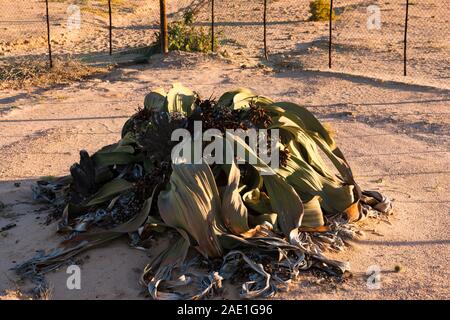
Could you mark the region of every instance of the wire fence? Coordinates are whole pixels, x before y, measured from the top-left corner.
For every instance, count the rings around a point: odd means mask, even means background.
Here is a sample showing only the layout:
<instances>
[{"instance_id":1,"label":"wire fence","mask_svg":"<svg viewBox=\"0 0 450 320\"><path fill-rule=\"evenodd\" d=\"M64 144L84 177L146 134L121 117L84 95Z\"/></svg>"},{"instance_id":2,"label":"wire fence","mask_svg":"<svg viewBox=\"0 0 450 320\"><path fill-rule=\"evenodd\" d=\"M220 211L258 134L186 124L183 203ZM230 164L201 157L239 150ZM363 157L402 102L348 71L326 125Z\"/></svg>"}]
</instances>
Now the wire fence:
<instances>
[{"instance_id":1,"label":"wire fence","mask_svg":"<svg viewBox=\"0 0 450 320\"><path fill-rule=\"evenodd\" d=\"M328 12L322 21L311 21L310 0L166 0L169 23L183 19L183 12L191 11L195 13L194 26L212 31L218 40L218 47L212 49L230 57L263 59L267 57L271 62L288 68L341 70L360 74L393 75L402 75L406 72L409 76L445 82L450 78L450 20L447 1L429 0L314 0L323 3L326 9L333 13L330 21ZM9 61L16 58L48 59L50 48L55 58L67 56L82 58L119 52L130 49L146 47L158 41L160 13L159 0L20 0L14 1L0 0L3 9L0 13L0 60ZM45 11L48 4L48 17ZM47 16L49 23L47 30Z\"/></svg>"}]
</instances>

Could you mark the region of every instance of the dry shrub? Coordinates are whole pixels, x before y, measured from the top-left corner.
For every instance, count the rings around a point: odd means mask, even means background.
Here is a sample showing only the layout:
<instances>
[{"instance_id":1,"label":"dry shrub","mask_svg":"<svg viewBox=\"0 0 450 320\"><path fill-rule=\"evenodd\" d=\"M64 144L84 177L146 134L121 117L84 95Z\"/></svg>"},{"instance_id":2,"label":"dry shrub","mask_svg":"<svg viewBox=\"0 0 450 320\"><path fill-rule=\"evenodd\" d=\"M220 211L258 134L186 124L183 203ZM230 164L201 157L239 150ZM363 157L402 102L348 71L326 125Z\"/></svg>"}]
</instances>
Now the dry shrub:
<instances>
[{"instance_id":1,"label":"dry shrub","mask_svg":"<svg viewBox=\"0 0 450 320\"><path fill-rule=\"evenodd\" d=\"M311 16L309 18L310 21L328 21L330 16L330 1L328 0L314 0L310 2L310 12ZM335 18L335 13L333 9L332 16L333 21Z\"/></svg>"},{"instance_id":2,"label":"dry shrub","mask_svg":"<svg viewBox=\"0 0 450 320\"><path fill-rule=\"evenodd\" d=\"M56 85L68 84L72 82L77 81L105 72L110 69L107 67L95 67L84 64L79 61L70 59L66 60L55 60L53 68L49 68L47 61L37 60L17 60L11 63L0 65L0 89L19 89L30 86L45 87Z\"/></svg>"},{"instance_id":3,"label":"dry shrub","mask_svg":"<svg viewBox=\"0 0 450 320\"><path fill-rule=\"evenodd\" d=\"M18 289L16 290L5 290L5 292L4 293L0 293L0 300L29 300L29 298L24 295Z\"/></svg>"}]
</instances>

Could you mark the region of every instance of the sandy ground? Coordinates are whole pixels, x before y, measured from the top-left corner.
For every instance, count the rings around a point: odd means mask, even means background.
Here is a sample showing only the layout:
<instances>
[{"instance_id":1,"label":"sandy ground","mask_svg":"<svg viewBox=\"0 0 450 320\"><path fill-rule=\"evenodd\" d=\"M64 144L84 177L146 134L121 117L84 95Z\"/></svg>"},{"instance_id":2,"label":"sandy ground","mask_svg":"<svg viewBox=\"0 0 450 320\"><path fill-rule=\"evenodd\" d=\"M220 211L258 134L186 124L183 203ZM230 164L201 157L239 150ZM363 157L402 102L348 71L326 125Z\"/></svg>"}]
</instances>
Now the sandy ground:
<instances>
[{"instance_id":1,"label":"sandy ground","mask_svg":"<svg viewBox=\"0 0 450 320\"><path fill-rule=\"evenodd\" d=\"M149 64L115 69L111 74L58 88L0 92L0 199L6 206L0 213L0 228L12 222L17 226L0 234L0 291L18 289L26 293L31 284L18 282L10 268L33 255L36 250L55 247L60 239L55 233L56 224L43 225L47 212L43 206L32 203L30 185L41 176L66 174L70 165L78 160L78 150L84 148L91 152L118 139L122 125L141 103L145 94L152 88L160 86L169 87L171 82L181 81L204 96L219 95L226 90L244 86L278 100L290 100L307 106L323 121L329 122L336 129L338 142L349 160L359 182L364 188L380 190L394 199L395 211L389 222L372 221L364 222L365 236L335 257L351 262L354 277L341 284L319 283L311 275L302 275L287 293L278 294L276 298L289 299L449 299L450 221L450 204L447 196L450 190L450 96L448 91L419 86L377 81L366 78L318 72L274 72L266 68L247 68L212 57L172 54L163 61L156 55ZM142 298L142 288L138 283L140 272L149 260L145 252L130 249L124 238L81 255L79 261L82 272L82 290L67 290L66 283L68 275L63 269L48 275L55 299L126 299ZM374 264L381 268L381 288L376 290L367 289L365 272ZM396 265L403 269L400 273L393 272Z\"/></svg>"},{"instance_id":2,"label":"sandy ground","mask_svg":"<svg viewBox=\"0 0 450 320\"><path fill-rule=\"evenodd\" d=\"M105 52L109 51L109 23L108 0L49 0L50 33L52 41L52 50L55 55L67 54L71 55L92 54ZM40 0L19 0L13 4L7 0L0 0L0 4L4 9L0 14L0 57L39 55L47 53L48 49L45 2ZM155 40L155 35L159 28L159 0L112 0L113 47L115 51L124 49L149 45ZM187 0L170 1L167 6L167 12L170 17L189 5L193 1Z\"/></svg>"},{"instance_id":3,"label":"sandy ground","mask_svg":"<svg viewBox=\"0 0 450 320\"><path fill-rule=\"evenodd\" d=\"M335 0L336 19L333 29L333 69L352 73L382 77L401 77L403 73L403 38L405 9L403 0ZM328 67L328 22L309 22L309 1L269 0L267 40L270 59L282 66L297 69L322 69ZM447 86L450 74L448 53L450 49L450 22L445 1L435 0L411 1L409 20L408 74L412 77ZM79 58L108 52L108 20L106 0L51 0L50 7L52 45L55 56L68 55ZM234 0L230 1L216 1L215 8L216 33L220 44L220 51L236 60L259 60L263 55L263 1ZM0 0L0 60L19 56L44 59L47 48L44 2L39 0L20 0L16 1ZM158 0L113 0L113 51L146 46L155 41L158 29L159 9ZM209 0L177 0L168 2L169 21L179 19L181 15L175 14L192 3L205 3L197 13L197 26L209 29L211 17ZM381 29L367 29L367 21L370 16L367 8L375 4L380 10ZM71 27L75 11L70 6L76 4L80 10L81 20L80 29Z\"/></svg>"}]
</instances>

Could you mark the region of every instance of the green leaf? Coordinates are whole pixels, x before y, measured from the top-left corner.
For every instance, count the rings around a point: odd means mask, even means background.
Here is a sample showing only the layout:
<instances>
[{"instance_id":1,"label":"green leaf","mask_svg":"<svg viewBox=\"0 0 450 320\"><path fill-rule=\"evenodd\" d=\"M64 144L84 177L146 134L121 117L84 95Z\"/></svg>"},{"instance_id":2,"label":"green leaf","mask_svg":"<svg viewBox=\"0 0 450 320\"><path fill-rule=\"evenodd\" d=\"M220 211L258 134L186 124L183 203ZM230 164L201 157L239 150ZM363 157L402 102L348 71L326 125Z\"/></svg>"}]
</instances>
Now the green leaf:
<instances>
[{"instance_id":1,"label":"green leaf","mask_svg":"<svg viewBox=\"0 0 450 320\"><path fill-rule=\"evenodd\" d=\"M255 95L251 90L245 88L241 88L233 91L227 92L220 97L217 103L222 106L229 107L234 109L249 108L251 101L259 105L268 105L272 103L271 100L262 96Z\"/></svg>"},{"instance_id":2,"label":"green leaf","mask_svg":"<svg viewBox=\"0 0 450 320\"><path fill-rule=\"evenodd\" d=\"M280 115L284 115L294 121L298 125L304 129L309 131L316 132L324 139L331 148L335 148L335 142L329 133L312 113L305 108L301 106L294 103L286 102L277 102L270 105L261 106L268 111L274 112Z\"/></svg>"},{"instance_id":3,"label":"green leaf","mask_svg":"<svg viewBox=\"0 0 450 320\"><path fill-rule=\"evenodd\" d=\"M301 224L303 216L303 205L301 200L294 188L277 175L269 175L267 176L263 176L265 186L267 190L272 208L277 214L277 220L281 230L286 235L288 235L292 229L298 228Z\"/></svg>"},{"instance_id":4,"label":"green leaf","mask_svg":"<svg viewBox=\"0 0 450 320\"><path fill-rule=\"evenodd\" d=\"M144 108L147 109L157 111L162 111L164 107L166 100L167 95L164 89L160 88L159 88L155 90L146 95L145 99L144 100Z\"/></svg>"},{"instance_id":5,"label":"green leaf","mask_svg":"<svg viewBox=\"0 0 450 320\"><path fill-rule=\"evenodd\" d=\"M289 158L285 167L279 167L278 174L284 177L289 184L293 186L300 195L304 201L309 201L315 196L320 196L321 205L327 212L342 212L347 208L352 205L355 201L353 189L354 189L354 185L343 185L342 183L334 181L317 173L311 166L302 159L291 155Z\"/></svg>"},{"instance_id":6,"label":"green leaf","mask_svg":"<svg viewBox=\"0 0 450 320\"><path fill-rule=\"evenodd\" d=\"M114 144L104 147L95 153L92 157L96 167L103 167L113 165L121 165L133 163L139 159L134 155L135 151L135 147L132 146L137 142L131 136L128 132L118 143Z\"/></svg>"},{"instance_id":7,"label":"green leaf","mask_svg":"<svg viewBox=\"0 0 450 320\"><path fill-rule=\"evenodd\" d=\"M249 230L248 224L247 209L244 204L238 189L239 187L240 171L234 163L230 165L224 165L228 172L228 182L222 197L222 215L223 221L228 230L229 230L235 234L241 234Z\"/></svg>"},{"instance_id":8,"label":"green leaf","mask_svg":"<svg viewBox=\"0 0 450 320\"><path fill-rule=\"evenodd\" d=\"M169 226L186 231L196 242L200 252L207 257L217 257L222 255L222 249L216 236L223 231L223 225L220 219L220 211L221 205L220 198L214 178L209 165L204 164L180 164L172 165L173 171L170 178L170 184L169 189L161 192L158 198L158 206L161 217L165 223Z\"/></svg>"},{"instance_id":9,"label":"green leaf","mask_svg":"<svg viewBox=\"0 0 450 320\"><path fill-rule=\"evenodd\" d=\"M269 213L273 211L270 202L270 200L266 193L262 192L261 192L259 188L255 188L245 193L242 197L243 200L246 206L257 212L261 214L264 214Z\"/></svg>"},{"instance_id":10,"label":"green leaf","mask_svg":"<svg viewBox=\"0 0 450 320\"><path fill-rule=\"evenodd\" d=\"M272 209L278 214L278 223L282 232L286 235L288 235L292 229L300 226L303 213L303 205L299 196L295 190L267 164L261 159L257 155L254 150L239 137L229 132L226 132L226 139L234 146L235 143L243 148L246 152L249 155L256 160L256 163L251 165L260 172L269 197Z\"/></svg>"},{"instance_id":11,"label":"green leaf","mask_svg":"<svg viewBox=\"0 0 450 320\"><path fill-rule=\"evenodd\" d=\"M168 92L164 108L166 109L164 110L171 113L173 112L177 112L182 114L186 116L190 115L195 107L195 103L197 96L193 91L184 86L180 83L174 83L172 87Z\"/></svg>"},{"instance_id":12,"label":"green leaf","mask_svg":"<svg viewBox=\"0 0 450 320\"><path fill-rule=\"evenodd\" d=\"M289 132L294 138L295 142L289 146L289 150L297 156L302 158L318 172L322 175L334 180L334 174L330 171L320 155L319 150L315 141L308 133L289 118L284 116L279 116L277 117L273 117L272 124L269 129L280 129Z\"/></svg>"},{"instance_id":13,"label":"green leaf","mask_svg":"<svg viewBox=\"0 0 450 320\"><path fill-rule=\"evenodd\" d=\"M309 201L303 204L304 206L304 214L303 219L301 225L303 227L315 228L324 225L324 219L322 210L320 204L319 198L320 197L316 196Z\"/></svg>"},{"instance_id":14,"label":"green leaf","mask_svg":"<svg viewBox=\"0 0 450 320\"><path fill-rule=\"evenodd\" d=\"M117 195L130 190L133 186L133 184L123 179L115 179L105 184L92 196L90 200L86 205L87 207L103 203L113 198Z\"/></svg>"},{"instance_id":15,"label":"green leaf","mask_svg":"<svg viewBox=\"0 0 450 320\"><path fill-rule=\"evenodd\" d=\"M336 145L335 141L328 131L312 113L305 108L296 104L288 102L278 102L271 105L262 106L265 110L287 117L298 126L304 129L330 159L348 184L353 184L358 194L358 198L362 195L359 187L356 183L349 165L340 149Z\"/></svg>"},{"instance_id":16,"label":"green leaf","mask_svg":"<svg viewBox=\"0 0 450 320\"><path fill-rule=\"evenodd\" d=\"M336 146L333 139L316 118L306 109L292 103L276 103L265 108L281 115L273 117L273 124L270 128L279 128L288 132L294 137L294 141L289 142L288 147L291 153L287 166L277 171L283 177L296 189L304 201L309 201L315 196L320 196L319 201L325 210L331 212L343 212L358 200L360 192L347 163L340 151ZM342 179L329 170L319 154L319 148L326 154L344 179L344 184Z\"/></svg>"},{"instance_id":17,"label":"green leaf","mask_svg":"<svg viewBox=\"0 0 450 320\"><path fill-rule=\"evenodd\" d=\"M119 152L114 152L108 153L104 152L106 153L97 153L92 156L94 162L97 168L98 167L103 167L113 165L123 165L130 164L136 162L137 158L133 155L129 153Z\"/></svg>"}]
</instances>

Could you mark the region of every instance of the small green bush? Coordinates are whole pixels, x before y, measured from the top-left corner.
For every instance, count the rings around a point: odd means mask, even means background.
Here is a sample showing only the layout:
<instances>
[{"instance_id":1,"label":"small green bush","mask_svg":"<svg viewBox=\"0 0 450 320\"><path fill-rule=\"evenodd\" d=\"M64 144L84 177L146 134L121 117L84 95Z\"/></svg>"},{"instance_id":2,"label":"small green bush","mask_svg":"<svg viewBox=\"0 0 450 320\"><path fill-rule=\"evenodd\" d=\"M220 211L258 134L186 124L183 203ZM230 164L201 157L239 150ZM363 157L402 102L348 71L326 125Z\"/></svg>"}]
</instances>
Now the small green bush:
<instances>
[{"instance_id":1,"label":"small green bush","mask_svg":"<svg viewBox=\"0 0 450 320\"><path fill-rule=\"evenodd\" d=\"M211 45L212 37L211 33L203 28L194 26L195 16L193 12L189 11L183 15L183 21L177 21L169 23L168 28L168 32L169 50L172 51L177 50L191 52L201 52L205 53L210 51L212 46ZM214 47L218 48L218 41L216 37L214 37ZM160 45L158 40L158 49Z\"/></svg>"},{"instance_id":2,"label":"small green bush","mask_svg":"<svg viewBox=\"0 0 450 320\"><path fill-rule=\"evenodd\" d=\"M190 25L194 23L195 19L195 15L194 11L190 10L187 10L183 15L183 19L185 24Z\"/></svg>"},{"instance_id":3,"label":"small green bush","mask_svg":"<svg viewBox=\"0 0 450 320\"><path fill-rule=\"evenodd\" d=\"M309 18L310 21L329 21L330 13L330 1L328 0L314 0L310 2L310 12L311 16ZM334 8L332 14L332 19L334 20L335 19L335 15Z\"/></svg>"},{"instance_id":4,"label":"small green bush","mask_svg":"<svg viewBox=\"0 0 450 320\"><path fill-rule=\"evenodd\" d=\"M196 28L183 22L173 22L168 25L169 50L176 50L192 52L207 52L211 50L211 36L210 32L205 32L203 28ZM216 39L213 41L217 41Z\"/></svg>"}]
</instances>

